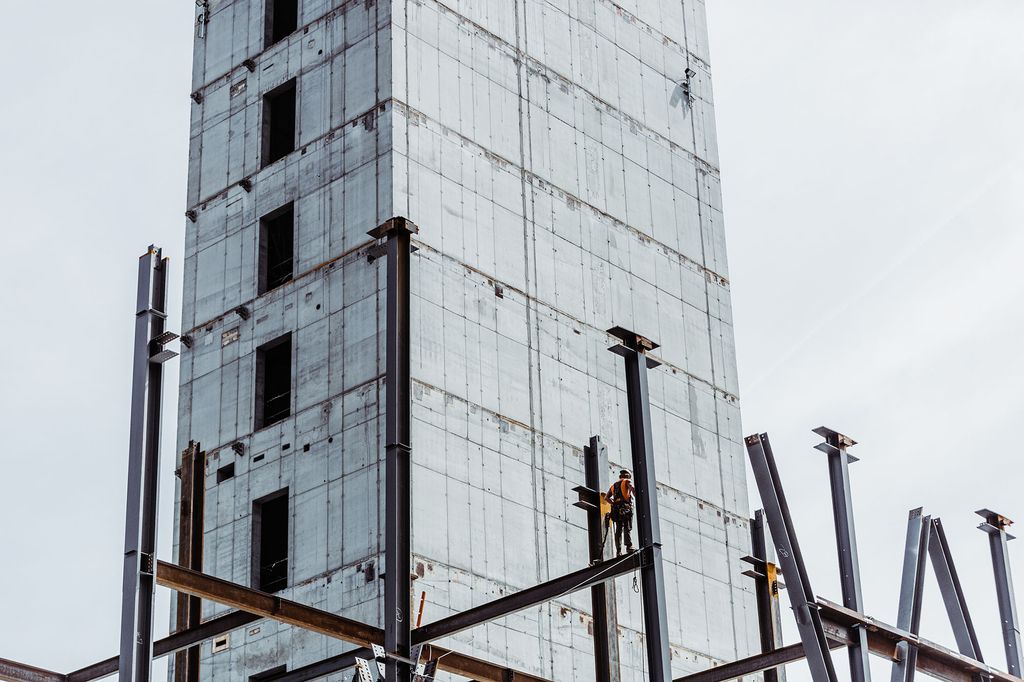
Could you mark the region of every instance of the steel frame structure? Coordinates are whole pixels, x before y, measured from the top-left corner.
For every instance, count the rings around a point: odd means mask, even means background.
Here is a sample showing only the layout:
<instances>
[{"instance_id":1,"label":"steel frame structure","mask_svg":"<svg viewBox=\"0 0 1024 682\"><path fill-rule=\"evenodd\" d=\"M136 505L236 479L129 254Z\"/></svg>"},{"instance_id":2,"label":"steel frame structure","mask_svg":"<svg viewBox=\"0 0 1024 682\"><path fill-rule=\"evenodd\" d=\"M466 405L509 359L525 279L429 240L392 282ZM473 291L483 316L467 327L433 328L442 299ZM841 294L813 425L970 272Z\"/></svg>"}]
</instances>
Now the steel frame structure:
<instances>
[{"instance_id":1,"label":"steel frame structure","mask_svg":"<svg viewBox=\"0 0 1024 682\"><path fill-rule=\"evenodd\" d=\"M165 330L167 262L153 246L140 259L133 377L120 654L66 675L0 658L0 679L22 682L88 682L119 672L122 680L149 682L152 658L175 654L175 682L198 682L198 644L265 618L327 635L355 645L357 649L274 677L279 682L303 682L353 667L362 659L384 659L385 682L412 681L415 651L424 651L436 667L476 681L552 682L543 678L431 644L439 639L589 587L594 611L596 682L619 682L613 580L635 570L641 574L648 668L652 682L671 682L671 673L647 371L659 365L647 353L659 346L645 337L617 326L607 332L620 341L609 349L624 359L632 463L635 475L639 552L615 558L608 556L603 527L601 472L608 469L607 450L596 435L584 449L585 485L575 488L588 515L589 567L414 629L404 607L410 603L411 401L409 302L413 223L397 216L369 233L381 242L368 249L369 260L387 256L387 359L385 419L386 498L384 628L376 627L201 573L204 452L193 442L182 456L180 536L178 565L155 560L162 363L176 355L164 347L177 336ZM869 682L868 653L894 661L892 682L912 682L916 670L948 682L1021 682L1020 635L1006 550L1008 519L986 509L978 512L986 521L979 527L989 535L1009 673L984 663L940 520L913 509L909 520L897 627L863 615L848 463L855 460L846 452L856 441L821 426L814 431L826 440L816 447L828 456L843 605L814 596L767 433L750 436L744 441L764 508L751 521L752 569L744 573L755 579L762 653L679 678L673 682L720 682L764 671L766 682L778 682L782 666L806 658L815 682L836 682L830 649L848 648L852 682ZM933 643L918 636L925 564L930 557L960 652ZM178 593L177 632L154 642L152 636L153 590L157 583ZM780 632L777 568L770 560L766 525L787 584L801 642L783 647ZM199 616L202 598L237 609L202 623Z\"/></svg>"},{"instance_id":2,"label":"steel frame structure","mask_svg":"<svg viewBox=\"0 0 1024 682\"><path fill-rule=\"evenodd\" d=\"M642 575L648 659L653 679L668 682L670 672L664 585L646 370L659 364L645 356L657 344L619 328L610 331L623 342L610 349L625 358L631 449L636 478L640 549L622 557L606 558L592 545L590 566L413 630L407 609L411 588L411 485L410 260L415 223L397 216L368 233L380 242L367 251L369 261L387 255L387 355L385 419L385 619L381 629L201 573L204 452L193 442L182 456L180 535L178 565L155 560L162 364L176 354L163 347L178 336L165 331L167 262L153 246L140 259L131 423L121 646L119 655L65 675L0 658L0 679L86 682L118 672L121 680L150 682L152 658L176 653L175 682L197 682L199 669L197 644L266 617L356 644L360 649L274 677L278 680L308 680L352 667L360 658L374 657L366 648L384 643L386 682L411 681L413 645L426 645L438 668L477 680L547 682L543 678L432 645L433 641L587 588L604 605L603 627L595 627L598 652L615 650L614 604L609 605L604 583L636 570ZM178 592L177 633L153 642L153 592L157 583ZM589 445L594 454L587 467L587 484L600 488L600 468L607 468L607 453L596 436ZM203 598L238 610L201 624L199 616ZM607 664L602 682L618 679L618 669ZM591 514L587 528L600 534L600 518Z\"/></svg>"}]
</instances>

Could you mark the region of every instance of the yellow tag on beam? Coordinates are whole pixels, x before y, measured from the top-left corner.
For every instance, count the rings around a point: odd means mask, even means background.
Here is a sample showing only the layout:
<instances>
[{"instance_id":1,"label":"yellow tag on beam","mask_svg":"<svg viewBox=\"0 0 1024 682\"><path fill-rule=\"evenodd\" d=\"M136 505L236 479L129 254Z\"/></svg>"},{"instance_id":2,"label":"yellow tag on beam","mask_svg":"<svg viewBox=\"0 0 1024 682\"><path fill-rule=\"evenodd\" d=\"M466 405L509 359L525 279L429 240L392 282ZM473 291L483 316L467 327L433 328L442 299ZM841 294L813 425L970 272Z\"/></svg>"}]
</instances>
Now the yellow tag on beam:
<instances>
[{"instance_id":1,"label":"yellow tag on beam","mask_svg":"<svg viewBox=\"0 0 1024 682\"><path fill-rule=\"evenodd\" d=\"M611 512L611 503L607 499L607 493L603 492L600 495L600 510L602 518L607 515Z\"/></svg>"},{"instance_id":2,"label":"yellow tag on beam","mask_svg":"<svg viewBox=\"0 0 1024 682\"><path fill-rule=\"evenodd\" d=\"M777 599L779 598L778 580L778 570L776 565L766 561L766 571L769 588L772 598Z\"/></svg>"}]
</instances>

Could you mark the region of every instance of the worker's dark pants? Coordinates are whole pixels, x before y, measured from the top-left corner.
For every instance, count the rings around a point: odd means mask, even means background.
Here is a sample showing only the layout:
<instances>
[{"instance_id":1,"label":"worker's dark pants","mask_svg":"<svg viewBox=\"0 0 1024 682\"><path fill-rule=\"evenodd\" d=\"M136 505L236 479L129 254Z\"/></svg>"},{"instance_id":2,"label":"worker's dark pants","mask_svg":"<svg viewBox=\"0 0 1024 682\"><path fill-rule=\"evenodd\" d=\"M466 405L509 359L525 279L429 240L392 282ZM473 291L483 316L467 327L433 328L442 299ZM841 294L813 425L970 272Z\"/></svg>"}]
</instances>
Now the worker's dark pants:
<instances>
[{"instance_id":1,"label":"worker's dark pants","mask_svg":"<svg viewBox=\"0 0 1024 682\"><path fill-rule=\"evenodd\" d=\"M621 520L615 522L615 532L616 554L621 554L622 548L622 540L624 534L627 551L633 550L633 543L631 535L633 524L633 513L621 515Z\"/></svg>"}]
</instances>

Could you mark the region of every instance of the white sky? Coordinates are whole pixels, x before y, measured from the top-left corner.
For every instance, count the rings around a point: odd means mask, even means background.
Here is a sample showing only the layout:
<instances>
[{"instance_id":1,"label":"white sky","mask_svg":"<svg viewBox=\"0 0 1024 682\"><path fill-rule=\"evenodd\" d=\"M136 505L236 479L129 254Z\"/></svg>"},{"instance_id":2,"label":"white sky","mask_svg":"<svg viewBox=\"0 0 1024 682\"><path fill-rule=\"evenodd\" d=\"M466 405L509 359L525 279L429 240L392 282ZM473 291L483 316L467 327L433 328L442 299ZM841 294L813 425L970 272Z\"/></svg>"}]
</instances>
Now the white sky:
<instances>
[{"instance_id":1,"label":"white sky","mask_svg":"<svg viewBox=\"0 0 1024 682\"><path fill-rule=\"evenodd\" d=\"M1024 408L1020 339L1024 336L1024 228L1024 5L1019 0L860 2L708 0L745 433L770 432L816 592L839 601L825 463L809 430L824 423L861 441L853 474L867 611L894 622L906 512L915 505L943 518L988 661L1004 665L986 544L972 511L986 506L1023 520L1022 473L1014 429ZM6 439L0 462L0 656L66 671L114 654L117 640L135 259L151 241L164 247L180 277L189 106L192 2L16 3L0 23L0 63L5 64L5 96L0 99L0 145L7 170L0 192L5 211L0 246L5 257L0 273L0 413ZM929 577L923 635L952 645L934 581ZM163 555L169 557L173 389L166 414ZM1024 548L1011 545L1018 584L1024 592ZM181 288L176 278L170 303L176 312Z\"/></svg>"}]
</instances>

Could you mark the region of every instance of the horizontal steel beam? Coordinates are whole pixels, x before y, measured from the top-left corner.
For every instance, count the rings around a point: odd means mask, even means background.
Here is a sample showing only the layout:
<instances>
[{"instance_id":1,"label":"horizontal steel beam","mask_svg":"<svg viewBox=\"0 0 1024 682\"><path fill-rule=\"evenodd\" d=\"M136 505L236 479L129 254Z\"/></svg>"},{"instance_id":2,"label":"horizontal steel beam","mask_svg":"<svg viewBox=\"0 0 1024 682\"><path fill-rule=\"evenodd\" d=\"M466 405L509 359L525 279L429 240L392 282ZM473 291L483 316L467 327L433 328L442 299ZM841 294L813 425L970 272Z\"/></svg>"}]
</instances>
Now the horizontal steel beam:
<instances>
[{"instance_id":1,"label":"horizontal steel beam","mask_svg":"<svg viewBox=\"0 0 1024 682\"><path fill-rule=\"evenodd\" d=\"M232 631L262 619L260 616L240 611L235 611L202 623L198 626L172 634L167 637L154 642L154 658L160 657L175 653L218 636ZM105 677L118 672L119 657L115 656L70 673L66 677L67 682L87 682Z\"/></svg>"},{"instance_id":2,"label":"horizontal steel beam","mask_svg":"<svg viewBox=\"0 0 1024 682\"><path fill-rule=\"evenodd\" d=\"M66 675L6 659L0 658L0 680L11 682L63 682L67 679Z\"/></svg>"},{"instance_id":3,"label":"horizontal steel beam","mask_svg":"<svg viewBox=\"0 0 1024 682\"><path fill-rule=\"evenodd\" d=\"M362 646L383 643L383 630L351 619L278 597L165 562L157 562L157 583L162 586L264 617L269 618ZM517 682L551 682L542 678L439 647L431 647L429 655L437 660L440 669L483 682L505 682L511 674Z\"/></svg>"},{"instance_id":4,"label":"horizontal steel beam","mask_svg":"<svg viewBox=\"0 0 1024 682\"><path fill-rule=\"evenodd\" d=\"M158 562L157 581L162 586L288 624L297 626L325 635L366 646L383 641L383 630L357 621L230 582L165 562Z\"/></svg>"},{"instance_id":5,"label":"horizontal steel beam","mask_svg":"<svg viewBox=\"0 0 1024 682\"><path fill-rule=\"evenodd\" d=\"M848 627L864 627L868 634L868 645L872 654L893 660L896 654L896 645L905 642L917 648L917 671L950 682L971 682L977 674L990 678L995 682L1022 682L1021 679L893 626L881 622L819 597L816 602L824 624L827 638L851 642Z\"/></svg>"},{"instance_id":6,"label":"horizontal steel beam","mask_svg":"<svg viewBox=\"0 0 1024 682\"><path fill-rule=\"evenodd\" d=\"M171 635L154 643L154 653L159 656L170 654L266 617L282 620L276 614L283 610L296 620L303 609L316 612L321 623L340 622L356 631L383 632L375 628L208 576L160 562L157 579L159 584L207 599L239 608L269 606L270 610L265 615L236 611L203 623L199 627ZM817 602L829 648L833 649L853 642L849 629L862 626L868 634L868 644L871 654L892 660L896 653L896 645L902 641L914 644L918 650L917 668L922 673L949 682L972 682L977 675L987 676L995 682L1024 682L1019 678L904 631L818 597ZM771 652L720 665L708 670L679 678L674 682L723 682L804 659L802 644L793 644ZM512 672L517 682L549 682L544 679L430 645L427 657L439 660L439 667L470 679L504 682ZM0 679L12 682L85 682L117 673L117 656L66 675L0 658ZM369 651L356 650L292 671L281 678L282 682L303 682L352 667L355 656L370 657ZM350 636L338 637L365 646L374 642L355 642ZM293 622L300 627L310 627L304 622ZM276 602L280 611L272 611Z\"/></svg>"},{"instance_id":7,"label":"horizontal steel beam","mask_svg":"<svg viewBox=\"0 0 1024 682\"><path fill-rule=\"evenodd\" d=\"M834 649L855 642L851 628L862 627L867 634L868 648L871 654L891 660L895 657L898 642L906 642L917 647L917 671L948 682L972 682L978 676L988 677L995 682L1022 682L1021 679L890 625L883 623L819 597L817 603L829 649ZM802 643L796 643L770 652L723 664L710 669L679 678L674 682L723 682L805 659Z\"/></svg>"},{"instance_id":8,"label":"horizontal steel beam","mask_svg":"<svg viewBox=\"0 0 1024 682\"><path fill-rule=\"evenodd\" d=\"M413 645L428 643L494 620L553 600L570 593L589 588L635 570L649 562L649 551L645 549L638 552L607 560L536 586L531 587L415 629L412 633Z\"/></svg>"},{"instance_id":9,"label":"horizontal steel beam","mask_svg":"<svg viewBox=\"0 0 1024 682\"><path fill-rule=\"evenodd\" d=\"M356 663L356 658L367 660L373 659L372 649L358 649L351 652L331 657L273 677L273 682L306 682L354 667Z\"/></svg>"},{"instance_id":10,"label":"horizontal steel beam","mask_svg":"<svg viewBox=\"0 0 1024 682\"><path fill-rule=\"evenodd\" d=\"M804 659L805 655L802 643L795 643L772 651L716 666L707 670L678 678L673 682L723 682L769 670ZM843 647L844 643L840 641L829 640L829 647L833 649Z\"/></svg>"}]
</instances>

